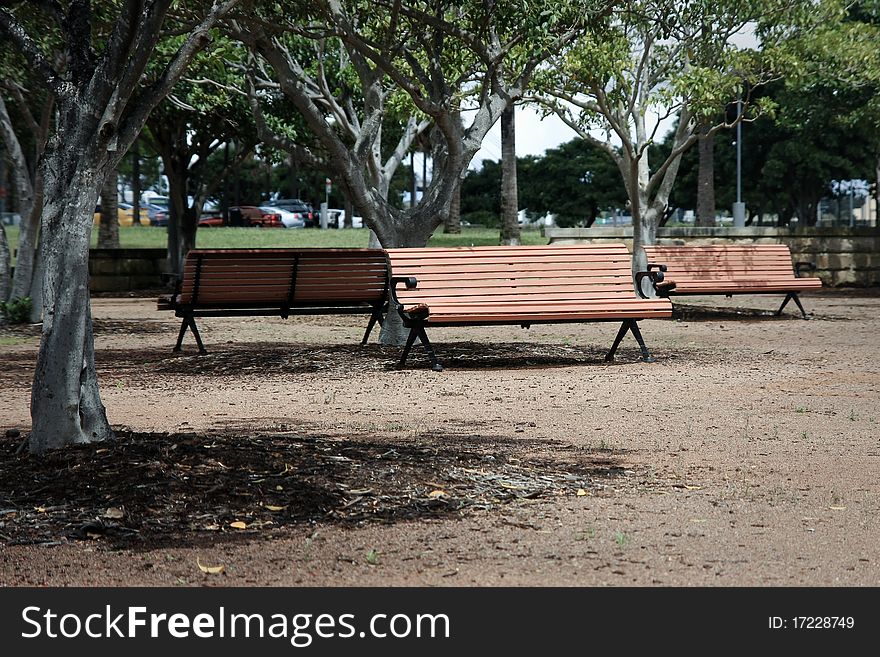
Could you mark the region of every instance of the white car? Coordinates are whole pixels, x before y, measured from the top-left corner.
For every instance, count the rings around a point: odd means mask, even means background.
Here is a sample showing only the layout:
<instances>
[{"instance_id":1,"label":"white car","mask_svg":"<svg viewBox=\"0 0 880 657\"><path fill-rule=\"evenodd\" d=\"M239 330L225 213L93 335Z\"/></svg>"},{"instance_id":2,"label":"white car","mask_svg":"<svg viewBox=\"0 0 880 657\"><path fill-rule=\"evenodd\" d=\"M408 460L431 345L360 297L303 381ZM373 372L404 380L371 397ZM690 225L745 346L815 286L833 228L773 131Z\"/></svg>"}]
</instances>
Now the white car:
<instances>
[{"instance_id":1,"label":"white car","mask_svg":"<svg viewBox=\"0 0 880 657\"><path fill-rule=\"evenodd\" d=\"M329 220L328 221L328 226L342 229L345 225L345 210L341 209L331 209L328 209ZM362 217L354 215L352 218L352 228L363 228L363 221Z\"/></svg>"},{"instance_id":2,"label":"white car","mask_svg":"<svg viewBox=\"0 0 880 657\"><path fill-rule=\"evenodd\" d=\"M266 212L271 212L280 215L282 224L287 228L303 228L305 225L305 219L301 213L274 206L261 206L260 209Z\"/></svg>"}]
</instances>

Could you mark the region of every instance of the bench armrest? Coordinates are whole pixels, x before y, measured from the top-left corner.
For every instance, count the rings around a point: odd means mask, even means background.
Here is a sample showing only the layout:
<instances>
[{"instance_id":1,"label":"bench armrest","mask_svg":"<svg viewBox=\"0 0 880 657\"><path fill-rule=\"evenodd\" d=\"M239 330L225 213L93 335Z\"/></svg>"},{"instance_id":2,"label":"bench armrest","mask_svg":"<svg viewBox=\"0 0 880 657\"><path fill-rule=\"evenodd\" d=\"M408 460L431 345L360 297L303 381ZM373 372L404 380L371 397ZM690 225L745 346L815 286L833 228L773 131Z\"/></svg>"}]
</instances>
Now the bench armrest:
<instances>
[{"instance_id":1,"label":"bench armrest","mask_svg":"<svg viewBox=\"0 0 880 657\"><path fill-rule=\"evenodd\" d=\"M811 271L816 271L816 265L814 262L806 261L799 261L794 263L795 273L796 277L800 277L803 269Z\"/></svg>"},{"instance_id":2,"label":"bench armrest","mask_svg":"<svg viewBox=\"0 0 880 657\"><path fill-rule=\"evenodd\" d=\"M407 289L416 289L418 283L416 277L391 277L390 282L390 291L392 303L398 312L402 312L403 305L399 300L397 296L397 286L404 283Z\"/></svg>"},{"instance_id":3,"label":"bench armrest","mask_svg":"<svg viewBox=\"0 0 880 657\"><path fill-rule=\"evenodd\" d=\"M650 298L644 291L642 283L646 277L651 281L655 294L662 297L664 292L668 293L675 285L674 283L668 284L661 289L657 286L664 281L667 268L666 264L649 263L647 266L647 271L643 271L637 272L635 276L636 290L640 297L647 299Z\"/></svg>"}]
</instances>

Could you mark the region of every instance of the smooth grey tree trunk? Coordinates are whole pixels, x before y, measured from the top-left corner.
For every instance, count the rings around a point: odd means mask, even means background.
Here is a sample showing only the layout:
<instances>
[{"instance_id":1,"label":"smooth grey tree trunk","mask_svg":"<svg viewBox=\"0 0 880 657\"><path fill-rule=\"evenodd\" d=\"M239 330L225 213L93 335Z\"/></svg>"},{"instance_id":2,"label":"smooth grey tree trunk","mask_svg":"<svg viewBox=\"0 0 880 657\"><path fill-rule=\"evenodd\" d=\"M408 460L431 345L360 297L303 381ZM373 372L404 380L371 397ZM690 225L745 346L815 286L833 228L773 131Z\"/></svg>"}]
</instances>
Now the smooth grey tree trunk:
<instances>
[{"instance_id":1,"label":"smooth grey tree trunk","mask_svg":"<svg viewBox=\"0 0 880 657\"><path fill-rule=\"evenodd\" d=\"M98 239L97 240L97 248L119 248L118 195L118 170L112 169L102 184L101 195L101 208Z\"/></svg>"},{"instance_id":2,"label":"smooth grey tree trunk","mask_svg":"<svg viewBox=\"0 0 880 657\"><path fill-rule=\"evenodd\" d=\"M451 234L461 234L461 184L459 183L454 192L451 199L449 213L444 222L444 233Z\"/></svg>"},{"instance_id":3,"label":"smooth grey tree trunk","mask_svg":"<svg viewBox=\"0 0 880 657\"><path fill-rule=\"evenodd\" d=\"M500 244L513 246L521 244L521 231L518 219L518 201L517 168L515 142L515 110L513 105L508 105L501 114L501 145L502 155L501 208L501 225Z\"/></svg>"},{"instance_id":4,"label":"smooth grey tree trunk","mask_svg":"<svg viewBox=\"0 0 880 657\"><path fill-rule=\"evenodd\" d=\"M419 230L419 221L402 222L395 234L395 238L387 244L381 244L372 230L369 244L370 248L417 248L426 246L430 234L424 236L424 230ZM405 343L409 330L404 327L398 312L394 309L390 308L384 319L379 336L379 344L401 346ZM389 303L392 301L389 293Z\"/></svg>"},{"instance_id":5,"label":"smooth grey tree trunk","mask_svg":"<svg viewBox=\"0 0 880 657\"><path fill-rule=\"evenodd\" d=\"M696 226L709 227L716 225L715 215L716 209L714 179L714 133L710 133L711 125L703 124L699 129L700 136L698 142L698 172L697 193Z\"/></svg>"},{"instance_id":6,"label":"smooth grey tree trunk","mask_svg":"<svg viewBox=\"0 0 880 657\"><path fill-rule=\"evenodd\" d=\"M43 327L31 394L32 427L28 443L33 454L70 444L107 440L113 436L99 392L95 364L89 293L88 257L93 216L101 185L137 136L150 112L181 77L190 61L209 41L209 33L219 18L234 6L237 0L216 0L198 25L194 25L164 67L161 77L147 88L138 85L155 51L170 0L145 3L138 0L127 0L120 4L114 31L97 52L92 46L94 16L90 2L56 3L45 14L53 23L43 28L62 41L65 55L63 74L52 68L51 60L40 51L39 37L35 39L5 5L0 7L0 32L33 66L57 99L53 130L39 167L45 191L40 230L41 254L44 265L42 279Z\"/></svg>"},{"instance_id":7,"label":"smooth grey tree trunk","mask_svg":"<svg viewBox=\"0 0 880 657\"><path fill-rule=\"evenodd\" d=\"M22 214L17 252L16 266L9 298L18 298L29 296L32 288L34 265L36 257L37 244L40 215L40 208L32 197L30 207L27 215Z\"/></svg>"},{"instance_id":8,"label":"smooth grey tree trunk","mask_svg":"<svg viewBox=\"0 0 880 657\"><path fill-rule=\"evenodd\" d=\"M30 443L31 451L38 454L68 444L110 440L113 435L99 394L94 361L94 348L90 307L88 267L89 240L101 176L90 163L82 161L90 150L86 131L77 130L75 124L58 132L67 137L64 144L55 144L44 164L46 195L42 221L44 270L42 295L44 306L42 337L32 389L31 412L33 422ZM66 154L58 153L56 149L66 149Z\"/></svg>"},{"instance_id":9,"label":"smooth grey tree trunk","mask_svg":"<svg viewBox=\"0 0 880 657\"><path fill-rule=\"evenodd\" d=\"M17 247L16 266L10 290L0 300L4 301L28 296L30 288L35 253L39 210L35 202L35 183L23 147L2 97L0 97L0 137L4 142L12 164L12 177L16 195L17 206L21 222ZM39 141L39 136L35 133L32 138Z\"/></svg>"},{"instance_id":10,"label":"smooth grey tree trunk","mask_svg":"<svg viewBox=\"0 0 880 657\"><path fill-rule=\"evenodd\" d=\"M0 302L7 301L10 288L10 277L9 275L11 258L4 224L2 222L2 218L0 218ZM0 322L2 322L2 317L0 317Z\"/></svg>"},{"instance_id":11,"label":"smooth grey tree trunk","mask_svg":"<svg viewBox=\"0 0 880 657\"><path fill-rule=\"evenodd\" d=\"M44 267L44 259L38 247L36 254L30 292L29 295L32 301L30 321L33 323L38 323L42 321L43 305L42 290Z\"/></svg>"}]
</instances>

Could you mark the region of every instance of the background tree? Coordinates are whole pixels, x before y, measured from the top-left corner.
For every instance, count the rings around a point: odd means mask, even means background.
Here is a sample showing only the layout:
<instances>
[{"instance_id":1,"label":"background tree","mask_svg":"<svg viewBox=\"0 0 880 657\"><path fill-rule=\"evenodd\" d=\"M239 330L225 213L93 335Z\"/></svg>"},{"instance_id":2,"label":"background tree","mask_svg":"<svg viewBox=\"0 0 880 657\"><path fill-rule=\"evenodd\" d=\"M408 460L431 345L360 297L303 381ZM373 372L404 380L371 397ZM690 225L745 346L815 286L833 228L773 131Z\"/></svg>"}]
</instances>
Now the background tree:
<instances>
[{"instance_id":1,"label":"background tree","mask_svg":"<svg viewBox=\"0 0 880 657\"><path fill-rule=\"evenodd\" d=\"M625 207L627 199L616 165L606 152L589 142L578 138L546 151L541 157L534 155L518 158L518 190L520 202L530 216L541 216L552 213L558 226L591 226L602 210ZM500 213L500 163L487 160L483 162L481 169L469 171L462 184L462 213L472 222L498 225Z\"/></svg>"},{"instance_id":2,"label":"background tree","mask_svg":"<svg viewBox=\"0 0 880 657\"><path fill-rule=\"evenodd\" d=\"M519 220L519 197L517 187L517 162L515 144L516 125L515 120L515 107L510 103L501 114L501 148L502 154L501 165L501 223L500 244L513 246L521 244Z\"/></svg>"},{"instance_id":3,"label":"background tree","mask_svg":"<svg viewBox=\"0 0 880 657\"><path fill-rule=\"evenodd\" d=\"M0 301L9 301L29 296L33 301L31 321L39 321L40 280L35 274L37 267L39 220L42 207L43 187L38 164L46 145L52 117L54 95L39 80L38 76L18 58L9 42L0 48L0 67L4 73L0 77L0 138L5 144L11 163L17 208L20 218L20 232L17 247L17 262L12 281L0 285L6 289L6 295L0 296ZM42 45L57 59L56 44L48 40ZM9 277L8 266L0 269L0 277L7 281ZM10 99L8 105L3 97Z\"/></svg>"},{"instance_id":4,"label":"background tree","mask_svg":"<svg viewBox=\"0 0 880 657\"><path fill-rule=\"evenodd\" d=\"M225 38L215 38L209 51L202 51L194 59L185 78L178 82L169 95L148 118L144 139L161 158L168 183L169 209L168 236L169 271L181 275L184 253L195 247L197 226L205 201L218 187L223 179L249 156L256 142L256 134L250 107L244 92L244 78L236 64L246 56L240 45ZM210 157L233 138L236 144L233 154L220 169L211 171L206 165ZM174 48L172 42L164 45L166 49Z\"/></svg>"},{"instance_id":5,"label":"background tree","mask_svg":"<svg viewBox=\"0 0 880 657\"><path fill-rule=\"evenodd\" d=\"M697 140L696 127L715 118L741 93L745 93L744 111L752 111L751 90L776 76L787 63L775 49L782 32L764 32L760 49L738 47L733 38L758 22L769 24L784 17L788 25L816 23L813 2L797 0L759 0L744 2L737 0L670 0L659 2L633 2L617 7L606 23L596 26L589 39L583 39L557 56L538 81L542 92L534 98L561 117L579 136L605 149L618 165L628 195L633 223L633 271L644 269L646 262L641 245L655 243L656 231L668 209L668 201L683 153ZM652 169L649 162L649 149L667 119L677 117L667 158ZM706 137L731 124L721 118L705 130Z\"/></svg>"},{"instance_id":6,"label":"background tree","mask_svg":"<svg viewBox=\"0 0 880 657\"><path fill-rule=\"evenodd\" d=\"M88 250L94 210L101 185L140 132L148 114L173 87L196 52L208 43L210 28L236 1L215 2L199 16L186 16L186 38L149 84L140 82L158 42L172 0L110 2L96 6L88 0L40 3L5 3L0 9L0 30L55 98L57 114L40 167L44 188L44 201L41 219L41 254L46 262L42 285L44 318L32 392L30 450L37 453L67 444L105 440L113 436L98 390L88 287ZM55 65L51 54L42 47L40 36L48 31L57 36L65 54L63 70ZM39 33L28 27L39 24Z\"/></svg>"},{"instance_id":7,"label":"background tree","mask_svg":"<svg viewBox=\"0 0 880 657\"><path fill-rule=\"evenodd\" d=\"M870 177L875 155L871 141L852 138L856 132L846 119L855 102L854 98L841 98L831 90L824 91L818 86L806 89L781 81L765 87L760 93L777 106L775 117L763 116L742 126L743 139L742 178L751 223L763 215L773 215L778 225L787 225L796 216L802 225L815 225L819 200L830 194L835 181ZM713 157L717 171L717 191L720 206L730 208L735 198L736 160L732 132L725 131L715 140ZM696 204L698 162L696 150L684 154L679 175L671 197L672 205L683 208L694 208ZM668 139L665 148L671 148Z\"/></svg>"},{"instance_id":8,"label":"background tree","mask_svg":"<svg viewBox=\"0 0 880 657\"><path fill-rule=\"evenodd\" d=\"M300 112L325 153L327 163L350 193L382 247L423 246L448 214L452 195L487 133L506 106L521 97L537 66L578 34L599 3L573 0L540 7L511 1L445 2L415 0L385 4L328 0L316 2L312 10L321 22L296 30L285 16L265 15L259 24L242 16L237 34L268 65L283 94ZM433 175L415 208L400 208L389 202L385 171L400 164L425 119L433 123L436 137L432 141ZM346 106L322 82L332 62L345 62L336 70L347 73L358 91ZM406 126L403 137L386 149L381 136L390 118ZM398 323L384 322L380 341L397 343L404 337ZM292 31L315 40L315 54L306 59L302 47L290 41ZM467 109L472 122L463 128L458 108ZM287 36L271 29L275 24L287 27ZM521 43L528 44L528 53L515 47ZM321 52L339 53L332 58L322 57Z\"/></svg>"},{"instance_id":9,"label":"background tree","mask_svg":"<svg viewBox=\"0 0 880 657\"><path fill-rule=\"evenodd\" d=\"M109 171L102 185L100 195L100 206L99 229L97 243L97 248L119 248L118 193L118 173L115 168Z\"/></svg>"}]
</instances>

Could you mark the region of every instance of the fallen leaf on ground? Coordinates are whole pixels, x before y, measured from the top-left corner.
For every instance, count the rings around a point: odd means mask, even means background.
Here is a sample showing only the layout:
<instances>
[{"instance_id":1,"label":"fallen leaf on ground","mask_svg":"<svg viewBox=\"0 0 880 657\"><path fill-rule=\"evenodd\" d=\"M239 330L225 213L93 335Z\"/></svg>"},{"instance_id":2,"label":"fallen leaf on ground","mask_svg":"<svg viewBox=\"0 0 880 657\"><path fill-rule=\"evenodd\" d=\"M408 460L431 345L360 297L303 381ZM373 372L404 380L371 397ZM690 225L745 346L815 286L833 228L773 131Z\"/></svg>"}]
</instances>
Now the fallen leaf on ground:
<instances>
[{"instance_id":1,"label":"fallen leaf on ground","mask_svg":"<svg viewBox=\"0 0 880 657\"><path fill-rule=\"evenodd\" d=\"M215 566L206 566L201 563L197 556L197 565L200 570L205 573L214 574L218 574L224 572L225 566L221 565Z\"/></svg>"},{"instance_id":2,"label":"fallen leaf on ground","mask_svg":"<svg viewBox=\"0 0 880 657\"><path fill-rule=\"evenodd\" d=\"M103 515L104 518L111 519L120 519L124 518L124 512L122 509L115 507L109 507Z\"/></svg>"},{"instance_id":3,"label":"fallen leaf on ground","mask_svg":"<svg viewBox=\"0 0 880 657\"><path fill-rule=\"evenodd\" d=\"M241 521L230 522L230 527L237 529L246 529L247 527L246 523L245 523Z\"/></svg>"},{"instance_id":4,"label":"fallen leaf on ground","mask_svg":"<svg viewBox=\"0 0 880 657\"><path fill-rule=\"evenodd\" d=\"M266 505L263 507L270 511L277 512L285 510L288 506L282 506Z\"/></svg>"}]
</instances>

